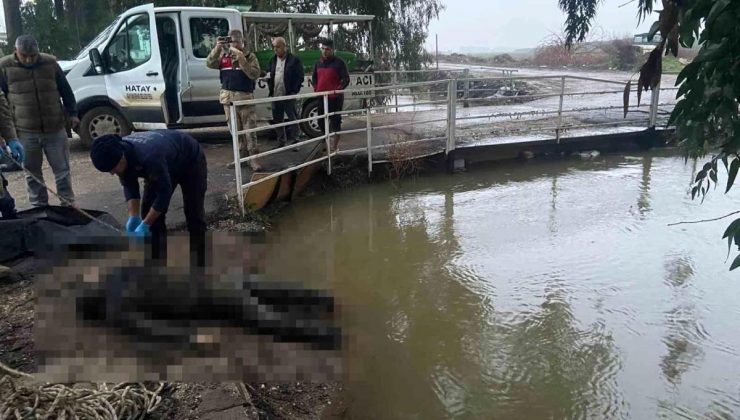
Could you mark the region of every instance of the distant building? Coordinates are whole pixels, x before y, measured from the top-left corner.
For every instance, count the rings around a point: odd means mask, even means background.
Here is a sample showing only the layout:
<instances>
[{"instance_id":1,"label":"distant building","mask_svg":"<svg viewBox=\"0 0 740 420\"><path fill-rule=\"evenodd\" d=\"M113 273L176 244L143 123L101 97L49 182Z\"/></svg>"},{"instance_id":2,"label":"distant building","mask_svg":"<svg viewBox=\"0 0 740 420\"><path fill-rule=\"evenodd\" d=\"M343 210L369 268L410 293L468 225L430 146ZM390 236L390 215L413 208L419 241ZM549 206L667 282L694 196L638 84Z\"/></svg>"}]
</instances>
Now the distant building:
<instances>
[{"instance_id":1,"label":"distant building","mask_svg":"<svg viewBox=\"0 0 740 420\"><path fill-rule=\"evenodd\" d=\"M662 38L661 35L656 33L651 42L649 39L649 33L642 33L634 35L633 40L633 46L640 48L644 52L649 52L653 50L655 46L662 42Z\"/></svg>"},{"instance_id":2,"label":"distant building","mask_svg":"<svg viewBox=\"0 0 740 420\"><path fill-rule=\"evenodd\" d=\"M661 34L656 33L651 42L649 39L649 33L638 34L634 35L633 43L637 45L655 45L659 44L662 40Z\"/></svg>"}]
</instances>

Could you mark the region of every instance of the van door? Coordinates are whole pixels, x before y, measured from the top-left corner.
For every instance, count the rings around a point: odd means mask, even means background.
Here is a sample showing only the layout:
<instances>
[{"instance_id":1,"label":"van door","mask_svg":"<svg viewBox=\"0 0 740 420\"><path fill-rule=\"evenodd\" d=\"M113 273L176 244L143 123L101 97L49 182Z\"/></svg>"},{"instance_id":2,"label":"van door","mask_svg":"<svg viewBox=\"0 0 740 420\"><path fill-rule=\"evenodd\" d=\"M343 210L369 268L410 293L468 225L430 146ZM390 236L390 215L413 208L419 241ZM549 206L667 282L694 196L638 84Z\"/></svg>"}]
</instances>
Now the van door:
<instances>
[{"instance_id":1,"label":"van door","mask_svg":"<svg viewBox=\"0 0 740 420\"><path fill-rule=\"evenodd\" d=\"M101 54L106 68L105 82L109 98L118 103L129 122L137 129L145 129L166 128L163 107L165 84L161 61L154 9L153 5L149 4L130 9L123 15L115 34Z\"/></svg>"},{"instance_id":2,"label":"van door","mask_svg":"<svg viewBox=\"0 0 740 420\"><path fill-rule=\"evenodd\" d=\"M181 106L182 92L182 80L188 80L187 75L183 73L184 69L182 57L183 53L182 48L183 43L179 29L179 17L177 13L157 13L156 17L157 33L159 41L159 48L165 84L164 102L165 108L165 117L168 125L180 123L182 112Z\"/></svg>"},{"instance_id":3,"label":"van door","mask_svg":"<svg viewBox=\"0 0 740 420\"><path fill-rule=\"evenodd\" d=\"M206 68L206 58L214 47L218 36L225 36L234 28L241 29L237 24L240 20L240 15L236 12L200 11L192 11L184 10L181 14L181 26L183 31L185 47L184 51L188 77L186 92L183 96L183 122L187 124L199 124L218 123L226 121L223 107L219 102L220 81L218 70Z\"/></svg>"}]
</instances>

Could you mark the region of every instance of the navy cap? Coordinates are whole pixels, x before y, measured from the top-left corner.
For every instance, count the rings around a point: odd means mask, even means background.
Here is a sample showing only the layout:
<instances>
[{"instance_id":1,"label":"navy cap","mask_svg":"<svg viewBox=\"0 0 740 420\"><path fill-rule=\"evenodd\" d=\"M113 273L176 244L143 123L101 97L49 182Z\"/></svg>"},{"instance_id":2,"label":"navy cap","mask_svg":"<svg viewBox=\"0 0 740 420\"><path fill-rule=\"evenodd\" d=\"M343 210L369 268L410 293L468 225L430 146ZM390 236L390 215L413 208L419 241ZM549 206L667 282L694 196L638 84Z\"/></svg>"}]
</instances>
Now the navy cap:
<instances>
[{"instance_id":1,"label":"navy cap","mask_svg":"<svg viewBox=\"0 0 740 420\"><path fill-rule=\"evenodd\" d=\"M120 136L113 134L110 134L101 136L94 140L90 152L90 157L95 168L102 172L110 172L120 161L124 153L124 149L121 142L122 138Z\"/></svg>"}]
</instances>

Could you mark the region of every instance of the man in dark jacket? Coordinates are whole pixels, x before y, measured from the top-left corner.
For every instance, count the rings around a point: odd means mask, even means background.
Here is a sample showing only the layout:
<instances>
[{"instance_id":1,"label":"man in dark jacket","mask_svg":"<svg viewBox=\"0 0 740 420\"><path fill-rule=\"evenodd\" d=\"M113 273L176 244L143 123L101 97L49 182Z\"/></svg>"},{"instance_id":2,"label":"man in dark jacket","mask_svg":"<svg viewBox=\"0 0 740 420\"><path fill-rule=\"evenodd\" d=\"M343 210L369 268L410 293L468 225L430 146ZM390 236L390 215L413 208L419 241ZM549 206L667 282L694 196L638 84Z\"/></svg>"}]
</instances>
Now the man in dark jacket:
<instances>
[{"instance_id":1,"label":"man in dark jacket","mask_svg":"<svg viewBox=\"0 0 740 420\"><path fill-rule=\"evenodd\" d=\"M275 54L269 64L269 74L268 85L270 97L294 95L299 93L303 83L304 77L303 66L300 59L287 51L285 38L278 37L271 40ZM273 124L279 124L284 122L284 115L287 122L298 120L297 115L296 98L282 101L277 101L272 103ZM293 125L276 129L279 146L285 146L287 140L292 144L296 142L297 127Z\"/></svg>"},{"instance_id":2,"label":"man in dark jacket","mask_svg":"<svg viewBox=\"0 0 740 420\"><path fill-rule=\"evenodd\" d=\"M37 41L30 34L17 37L14 54L0 59L0 88L6 95L14 116L14 124L26 153L25 169L34 176L26 175L29 200L33 206L48 206L48 193L45 187L35 179L43 180L42 167L44 153L55 176L57 192L63 199L62 205L73 205L75 200L72 188L69 160L68 138L66 131L67 121L71 122L73 127L80 123L76 113L76 102L73 92L54 56L40 53Z\"/></svg>"},{"instance_id":3,"label":"man in dark jacket","mask_svg":"<svg viewBox=\"0 0 740 420\"><path fill-rule=\"evenodd\" d=\"M334 55L333 45L333 41L329 40L325 40L321 42L321 59L315 64L312 77L312 82L315 92L323 92L346 89L350 81L347 65L342 59ZM332 94L328 96L328 113L342 111L343 105L343 94ZM336 132L341 131L341 115L334 115L329 117L330 121L330 132ZM339 135L333 135L332 149L336 150L339 140ZM320 108L320 113L324 113L322 100Z\"/></svg>"},{"instance_id":4,"label":"man in dark jacket","mask_svg":"<svg viewBox=\"0 0 740 420\"><path fill-rule=\"evenodd\" d=\"M125 229L131 236L152 236L155 259L164 256L166 235L165 217L175 188L179 185L182 191L184 210L188 230L191 236L191 252L197 252L198 264L203 265L204 252L203 248L206 228L204 202L207 185L207 167L205 155L199 143L190 135L174 130L159 130L132 134L123 138L116 135L104 135L94 140L90 153L93 164L99 171L119 176L127 203L129 216ZM139 178L144 178L145 184L142 198L139 188ZM192 247L197 244L198 250Z\"/></svg>"}]
</instances>

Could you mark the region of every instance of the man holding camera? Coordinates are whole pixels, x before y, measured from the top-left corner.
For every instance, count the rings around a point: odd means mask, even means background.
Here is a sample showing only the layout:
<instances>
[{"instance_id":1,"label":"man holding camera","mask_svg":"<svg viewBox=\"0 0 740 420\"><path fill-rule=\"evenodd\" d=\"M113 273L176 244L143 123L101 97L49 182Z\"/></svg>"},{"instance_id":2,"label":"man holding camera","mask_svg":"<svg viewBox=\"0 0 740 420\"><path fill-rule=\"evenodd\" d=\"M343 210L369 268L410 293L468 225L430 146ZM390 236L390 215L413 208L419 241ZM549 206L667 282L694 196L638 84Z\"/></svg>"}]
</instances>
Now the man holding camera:
<instances>
[{"instance_id":1,"label":"man holding camera","mask_svg":"<svg viewBox=\"0 0 740 420\"><path fill-rule=\"evenodd\" d=\"M221 91L219 99L224 108L227 118L230 119L230 108L232 102L252 99L257 80L261 73L257 57L246 49L242 32L238 30L231 30L228 37L219 37L216 45L207 58L206 65L210 68L220 70ZM257 124L256 110L253 105L243 105L236 108L236 122L229 121L229 125L234 123L237 130L256 128ZM252 155L259 153L255 133L251 133L239 137L240 152L243 156ZM250 160L250 166L254 172L261 170L261 165L255 160Z\"/></svg>"}]
</instances>

